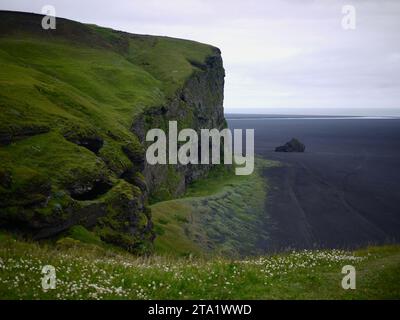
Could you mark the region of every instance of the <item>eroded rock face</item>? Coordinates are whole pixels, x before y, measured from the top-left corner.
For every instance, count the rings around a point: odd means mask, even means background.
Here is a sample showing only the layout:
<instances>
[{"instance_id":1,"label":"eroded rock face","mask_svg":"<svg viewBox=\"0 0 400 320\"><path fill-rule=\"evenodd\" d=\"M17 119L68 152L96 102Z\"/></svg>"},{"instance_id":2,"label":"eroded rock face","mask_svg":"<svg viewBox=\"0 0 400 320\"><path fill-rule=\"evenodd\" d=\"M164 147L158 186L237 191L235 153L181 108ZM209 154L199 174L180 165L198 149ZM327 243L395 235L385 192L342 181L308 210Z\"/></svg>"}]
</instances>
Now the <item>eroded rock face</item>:
<instances>
[{"instance_id":1,"label":"eroded rock face","mask_svg":"<svg viewBox=\"0 0 400 320\"><path fill-rule=\"evenodd\" d=\"M70 186L69 189L70 194L73 199L81 201L85 201L98 199L101 196L109 191L112 187L111 182L106 180L100 179L95 179L84 183L77 183Z\"/></svg>"},{"instance_id":2,"label":"eroded rock face","mask_svg":"<svg viewBox=\"0 0 400 320\"><path fill-rule=\"evenodd\" d=\"M298 140L294 138L291 139L291 140L284 145L282 146L277 147L275 150L275 152L304 152L305 150L305 145Z\"/></svg>"},{"instance_id":3,"label":"eroded rock face","mask_svg":"<svg viewBox=\"0 0 400 320\"><path fill-rule=\"evenodd\" d=\"M20 127L15 127L9 128L6 130L0 128L0 146L4 145L8 145L12 143L13 142L20 140L40 134L46 133L50 131L50 128L46 126L42 125L37 125L31 124L33 125L28 125Z\"/></svg>"},{"instance_id":4,"label":"eroded rock face","mask_svg":"<svg viewBox=\"0 0 400 320\"><path fill-rule=\"evenodd\" d=\"M10 171L0 171L0 186L1 186L6 189L11 187L12 181L12 176Z\"/></svg>"},{"instance_id":5,"label":"eroded rock face","mask_svg":"<svg viewBox=\"0 0 400 320\"><path fill-rule=\"evenodd\" d=\"M95 133L88 133L84 134L80 132L79 131L78 129L74 130L73 129L64 133L64 138L71 142L87 149L91 151L96 154L98 154L104 143L103 139L97 134Z\"/></svg>"},{"instance_id":6,"label":"eroded rock face","mask_svg":"<svg viewBox=\"0 0 400 320\"><path fill-rule=\"evenodd\" d=\"M191 63L197 69L187 81L182 89L177 92L167 105L151 109L145 112L136 118L132 126L132 131L137 135L144 146L148 145L145 141L145 136L147 131L154 128L162 128L167 134L168 130L168 121L178 121L178 130L189 128L196 130L200 135L200 129L216 129L220 130L227 126L223 112L223 103L224 81L225 73L219 49L215 49L214 54L206 59L205 64ZM136 161L144 164L143 174L150 193L155 201L178 196L185 192L186 186L192 181L204 176L210 169L212 165L188 165L184 166L179 164L170 166L162 165L148 165L144 158L142 160L136 159Z\"/></svg>"},{"instance_id":7,"label":"eroded rock face","mask_svg":"<svg viewBox=\"0 0 400 320\"><path fill-rule=\"evenodd\" d=\"M23 184L16 184L12 172L7 170L0 171L0 226L27 234L34 239L42 239L56 236L74 225L82 225L96 232L102 240L122 247L134 253L148 253L151 249L155 235L150 211L146 205L149 196L156 200L160 200L181 195L185 190L188 183L205 175L212 166L173 165L149 166L145 160L146 143L145 138L147 130L154 128L168 128L168 121L178 121L178 129L191 128L199 132L204 128L215 128L220 130L226 126L223 111L224 70L219 50L215 49L213 55L207 58L203 64L193 63L194 72L181 89L162 106L146 110L133 120L132 131L139 138L140 144L121 142L121 151L129 160L131 165L118 172L105 162L101 153L105 143L95 129L85 131L80 128L69 128L61 134L68 141L93 152L95 161L99 163L99 172L88 172L84 170L70 173L62 190L51 183L48 176L32 172ZM0 144L7 144L30 135L46 133L48 128L39 127L34 130L23 130L14 136L0 138Z\"/></svg>"},{"instance_id":8,"label":"eroded rock face","mask_svg":"<svg viewBox=\"0 0 400 320\"><path fill-rule=\"evenodd\" d=\"M147 206L149 196L160 200L182 194L189 182L202 176L209 170L210 166L148 166L145 160L145 133L152 128L166 128L169 121L178 121L179 129L221 128L226 126L223 114L223 103L224 71L219 50L190 42L183 46L176 62L184 65L184 76L176 78L163 77L163 71L176 72L168 65L152 59L152 54L174 54L181 41L172 40L167 47L161 44L167 40L156 37L136 35L112 31L112 37L94 27L59 18L57 23L62 27L53 32L45 31L40 27L42 15L0 12L1 33L19 39L31 39L38 37L45 42L61 39L67 43L72 42L75 51L80 48L75 44L83 44L94 49L109 50L121 64L114 73L114 61L108 66L108 54L103 67L90 65L92 83L84 84L78 89L74 85L66 87L71 77L64 77L63 68L51 75L46 73L24 96L32 93L32 101L21 101L24 97L1 95L0 148L1 153L0 170L0 228L14 230L34 239L55 237L75 225L81 225L95 232L105 241L116 244L136 253L150 252L154 236L150 211ZM132 84L121 68L128 68L131 62L144 71ZM113 80L115 74L118 81L126 81L127 90L117 82L113 83L118 89L102 92ZM85 64L86 58L72 57L73 62ZM43 70L33 62L35 74L39 75ZM31 66L23 65L30 71L19 75L30 77ZM187 60L193 55L203 61ZM152 64L161 63L160 71ZM190 47L194 54L188 53L186 45ZM42 101L48 101L50 108ZM125 106L119 109L121 101ZM133 123L129 132L129 122Z\"/></svg>"}]
</instances>

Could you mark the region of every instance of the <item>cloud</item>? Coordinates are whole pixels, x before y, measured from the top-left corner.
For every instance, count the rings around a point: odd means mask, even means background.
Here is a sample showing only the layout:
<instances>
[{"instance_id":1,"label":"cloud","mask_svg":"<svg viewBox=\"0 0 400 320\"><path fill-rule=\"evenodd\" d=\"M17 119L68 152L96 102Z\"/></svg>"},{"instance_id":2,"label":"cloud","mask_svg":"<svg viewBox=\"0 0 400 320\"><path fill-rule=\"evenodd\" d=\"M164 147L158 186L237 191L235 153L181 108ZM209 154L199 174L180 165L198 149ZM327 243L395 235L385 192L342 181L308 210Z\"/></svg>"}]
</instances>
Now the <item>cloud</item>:
<instances>
[{"instance_id":1,"label":"cloud","mask_svg":"<svg viewBox=\"0 0 400 320\"><path fill-rule=\"evenodd\" d=\"M355 30L343 30L341 26L342 8L349 1L335 0L274 0L270 1L256 0L241 1L223 0L216 1L210 0L117 0L113 1L97 0L74 2L66 0L52 0L58 15L80 21L97 24L136 33L165 35L196 40L218 46L222 50L227 73L225 99L225 106L229 108L244 107L271 107L322 108L373 107L400 108L400 18L400 0L353 0L357 15L357 26ZM0 6L5 9L40 12L40 8L50 1L30 0L3 0Z\"/></svg>"}]
</instances>

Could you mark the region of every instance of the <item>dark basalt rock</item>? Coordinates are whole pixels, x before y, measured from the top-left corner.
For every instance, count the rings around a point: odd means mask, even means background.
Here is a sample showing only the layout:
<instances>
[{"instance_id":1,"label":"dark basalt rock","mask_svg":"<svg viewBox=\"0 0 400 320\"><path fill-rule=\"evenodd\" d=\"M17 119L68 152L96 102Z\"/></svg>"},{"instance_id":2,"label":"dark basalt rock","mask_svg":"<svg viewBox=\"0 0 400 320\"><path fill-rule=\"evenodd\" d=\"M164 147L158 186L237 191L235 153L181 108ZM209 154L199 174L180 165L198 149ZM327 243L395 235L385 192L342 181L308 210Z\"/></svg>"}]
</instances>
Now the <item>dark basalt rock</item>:
<instances>
[{"instance_id":1,"label":"dark basalt rock","mask_svg":"<svg viewBox=\"0 0 400 320\"><path fill-rule=\"evenodd\" d=\"M120 177L121 179L125 179L124 180L132 185L136 186L140 189L143 194L147 194L148 192L148 188L145 180L139 176L138 176L136 171L132 168L130 168L122 173Z\"/></svg>"},{"instance_id":2,"label":"dark basalt rock","mask_svg":"<svg viewBox=\"0 0 400 320\"><path fill-rule=\"evenodd\" d=\"M284 145L282 146L277 147L275 150L275 152L304 152L305 150L305 145L298 140L294 138L291 139L291 140Z\"/></svg>"},{"instance_id":3,"label":"dark basalt rock","mask_svg":"<svg viewBox=\"0 0 400 320\"><path fill-rule=\"evenodd\" d=\"M103 139L102 139L99 137L85 137L87 138L82 138L74 142L80 146L84 147L93 152L96 154L98 154L99 150L102 148L103 144Z\"/></svg>"},{"instance_id":4,"label":"dark basalt rock","mask_svg":"<svg viewBox=\"0 0 400 320\"><path fill-rule=\"evenodd\" d=\"M4 129L5 128L0 129L0 145L8 145L16 141L31 137L40 134L48 133L50 130L50 128L46 126L40 125L35 125L31 124L33 125L29 125L21 127L15 127Z\"/></svg>"},{"instance_id":5,"label":"dark basalt rock","mask_svg":"<svg viewBox=\"0 0 400 320\"><path fill-rule=\"evenodd\" d=\"M110 182L101 180L97 179L91 182L83 183L77 183L71 186L70 186L69 190L70 194L73 199L81 201L92 200L96 199L107 192L112 188L112 184Z\"/></svg>"},{"instance_id":6,"label":"dark basalt rock","mask_svg":"<svg viewBox=\"0 0 400 320\"><path fill-rule=\"evenodd\" d=\"M161 128L168 132L168 121L178 120L182 127L191 128L198 132L202 129L216 129L220 130L227 127L223 112L224 86L225 71L219 49L214 48L214 52L203 62L189 61L196 69L184 84L182 88L163 106L154 107L146 110L134 119L131 129L139 139L143 146L148 147L145 137L147 130L155 128ZM191 166L173 165L169 166L159 165L149 165L144 161L144 167L142 171L150 196L158 201L165 200L169 197L177 197L183 194L190 182L206 175L213 165ZM141 159L136 157L141 153L132 153L125 148L123 150L136 168Z\"/></svg>"},{"instance_id":7,"label":"dark basalt rock","mask_svg":"<svg viewBox=\"0 0 400 320\"><path fill-rule=\"evenodd\" d=\"M0 171L0 209L5 208L19 207L20 208L38 208L45 207L47 204L51 195L51 184L46 177L36 173L33 174L17 187L13 185L11 173L6 171ZM4 217L0 217L0 219Z\"/></svg>"},{"instance_id":8,"label":"dark basalt rock","mask_svg":"<svg viewBox=\"0 0 400 320\"><path fill-rule=\"evenodd\" d=\"M224 70L220 51L216 47L204 61L189 61L194 70L177 91L168 94L162 104L154 106L144 105L143 110L132 119L124 119L132 122L132 131L136 137L110 131L117 130L118 126L107 127L91 118L85 107L54 87L43 85L35 86L38 92L54 104L76 115L85 114L78 122L54 115L56 134L60 133L66 141L87 149L99 156L95 157L84 150L66 145L76 157L85 155L85 167L74 163L61 168L65 173L53 176L50 171L39 168L37 173L34 166L27 171L8 170L6 166L0 168L0 228L19 230L35 239L41 239L55 236L75 225L80 225L92 229L103 241L121 246L134 253L150 253L155 235L150 210L146 205L150 194L153 198L163 200L169 196L174 197L183 194L188 183L207 174L211 166L156 165L151 167L145 160L145 151L148 145L145 139L146 133L149 129L158 128L166 129L169 121L178 120L180 128L192 128L197 131L204 128L211 128L221 129L226 127L223 109ZM144 45L153 38L146 36L127 35L111 43L87 26L70 21L60 19L61 28L56 33L45 32L45 37L56 37L95 47L103 47L120 52L127 52L132 36L145 39ZM35 123L9 127L2 123L0 127L0 148L17 140L48 132L50 128ZM14 13L18 18L0 19L1 26L7 26L6 32L11 35L27 30L42 35L40 24L42 16ZM93 158L93 171L86 165L88 160ZM109 119L117 123L121 119ZM143 65L151 65L145 61ZM155 37L154 44L158 41Z\"/></svg>"},{"instance_id":9,"label":"dark basalt rock","mask_svg":"<svg viewBox=\"0 0 400 320\"><path fill-rule=\"evenodd\" d=\"M103 147L104 142L102 138L98 136L93 135L91 136L84 136L77 134L72 133L68 133L63 136L67 139L67 140L71 142L87 149L91 151L96 154L98 154L99 150Z\"/></svg>"},{"instance_id":10,"label":"dark basalt rock","mask_svg":"<svg viewBox=\"0 0 400 320\"><path fill-rule=\"evenodd\" d=\"M137 171L142 171L144 168L145 156L145 152L142 146L140 145L133 144L129 144L122 147L122 150L132 163L134 167Z\"/></svg>"},{"instance_id":11,"label":"dark basalt rock","mask_svg":"<svg viewBox=\"0 0 400 320\"><path fill-rule=\"evenodd\" d=\"M0 146L3 145L7 145L11 144L13 138L11 133L6 131L2 131L0 128Z\"/></svg>"},{"instance_id":12,"label":"dark basalt rock","mask_svg":"<svg viewBox=\"0 0 400 320\"><path fill-rule=\"evenodd\" d=\"M0 170L0 186L7 189L11 188L12 181L12 177L10 172L8 171L6 171Z\"/></svg>"}]
</instances>

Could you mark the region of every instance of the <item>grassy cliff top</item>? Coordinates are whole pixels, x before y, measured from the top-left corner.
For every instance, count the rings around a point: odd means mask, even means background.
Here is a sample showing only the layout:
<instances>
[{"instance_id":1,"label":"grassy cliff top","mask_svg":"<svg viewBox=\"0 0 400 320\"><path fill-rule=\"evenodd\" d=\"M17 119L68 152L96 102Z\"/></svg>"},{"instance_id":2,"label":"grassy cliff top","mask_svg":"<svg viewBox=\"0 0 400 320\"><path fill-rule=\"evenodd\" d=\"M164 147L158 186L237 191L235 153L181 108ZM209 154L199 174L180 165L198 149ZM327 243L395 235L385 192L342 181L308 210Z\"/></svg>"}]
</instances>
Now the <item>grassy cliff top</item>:
<instances>
[{"instance_id":1,"label":"grassy cliff top","mask_svg":"<svg viewBox=\"0 0 400 320\"><path fill-rule=\"evenodd\" d=\"M125 253L67 238L54 245L47 243L42 244L26 242L13 238L7 234L0 233L0 299L231 299L400 299L400 272L400 247L396 246L371 247L353 252L347 252L339 250L303 251L236 260L220 258L210 259L169 258L156 256L139 259ZM43 291L41 287L41 268L50 264L56 268L57 286L55 290ZM341 271L343 266L351 264L357 271L356 290L345 290L340 286L344 275Z\"/></svg>"},{"instance_id":2,"label":"grassy cliff top","mask_svg":"<svg viewBox=\"0 0 400 320\"><path fill-rule=\"evenodd\" d=\"M49 124L53 126L55 121L71 126L73 124L84 127L87 120L96 127L114 131L118 133L129 127L134 114L149 106L160 106L181 87L184 81L205 61L206 57L219 51L216 48L195 42L164 37L135 35L100 27L57 18L57 30L42 30L41 25L42 15L0 11L0 113L2 126L6 125Z\"/></svg>"},{"instance_id":3,"label":"grassy cliff top","mask_svg":"<svg viewBox=\"0 0 400 320\"><path fill-rule=\"evenodd\" d=\"M83 180L88 177L118 176L132 165L123 151L124 147L137 151L140 147L137 137L130 130L134 117L146 108L165 105L168 101L193 73L201 70L208 56L219 55L219 50L211 46L191 41L163 37L132 34L57 18L57 30L43 30L41 26L42 15L16 12L0 11L0 194L3 198L31 192L44 186L42 182L50 177L53 189L64 189L60 187L77 179ZM101 140L103 144L98 153L78 146L74 142L83 138L95 145ZM9 176L13 176L11 190L5 191L10 185ZM117 175L110 175L111 169Z\"/></svg>"}]
</instances>

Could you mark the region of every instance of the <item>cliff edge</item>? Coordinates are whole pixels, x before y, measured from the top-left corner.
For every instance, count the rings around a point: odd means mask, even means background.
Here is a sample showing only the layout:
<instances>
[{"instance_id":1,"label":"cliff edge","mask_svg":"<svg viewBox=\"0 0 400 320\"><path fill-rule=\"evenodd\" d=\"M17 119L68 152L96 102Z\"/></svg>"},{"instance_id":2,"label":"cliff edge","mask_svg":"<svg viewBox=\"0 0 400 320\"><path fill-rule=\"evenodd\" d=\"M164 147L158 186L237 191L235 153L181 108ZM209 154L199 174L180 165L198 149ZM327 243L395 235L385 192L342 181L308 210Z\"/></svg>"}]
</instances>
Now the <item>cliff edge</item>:
<instances>
[{"instance_id":1,"label":"cliff edge","mask_svg":"<svg viewBox=\"0 0 400 320\"><path fill-rule=\"evenodd\" d=\"M196 42L172 38L132 34L57 18L57 30L42 30L41 25L42 15L0 11L0 20L0 127L0 228L17 231L36 239L52 237L64 232L75 225L82 225L96 233L104 241L122 246L132 252L139 253L151 251L154 234L148 200L156 201L175 197L183 193L190 182L206 174L210 166L148 166L144 158L146 145L144 139L146 131L151 128L167 128L168 121L178 121L178 128L224 128L226 124L223 114L224 71L220 52L217 48Z\"/></svg>"}]
</instances>

